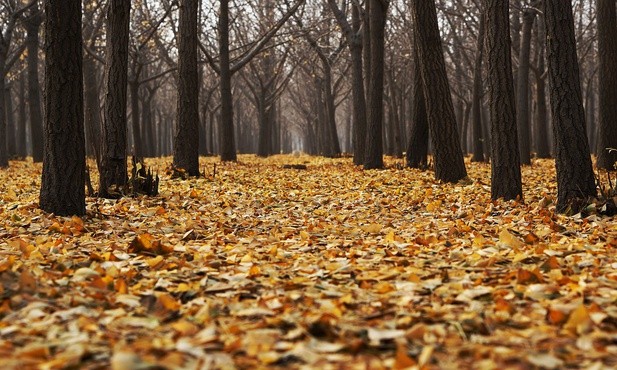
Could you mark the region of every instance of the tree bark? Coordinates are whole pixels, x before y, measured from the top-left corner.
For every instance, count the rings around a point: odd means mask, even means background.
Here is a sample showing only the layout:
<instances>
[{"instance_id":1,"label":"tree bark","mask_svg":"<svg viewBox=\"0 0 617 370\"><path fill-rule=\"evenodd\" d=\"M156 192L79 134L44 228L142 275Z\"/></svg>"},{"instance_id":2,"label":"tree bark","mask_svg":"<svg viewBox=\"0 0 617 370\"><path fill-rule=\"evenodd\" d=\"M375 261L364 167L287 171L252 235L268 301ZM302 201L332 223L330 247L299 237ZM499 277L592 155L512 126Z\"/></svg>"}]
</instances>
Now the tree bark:
<instances>
[{"instance_id":1,"label":"tree bark","mask_svg":"<svg viewBox=\"0 0 617 370\"><path fill-rule=\"evenodd\" d=\"M617 14L615 0L597 0L597 18L599 73L599 125L596 167L608 170L615 170L617 163L617 70L615 64L617 60Z\"/></svg>"},{"instance_id":2,"label":"tree bark","mask_svg":"<svg viewBox=\"0 0 617 370\"><path fill-rule=\"evenodd\" d=\"M479 25L477 43L477 47L474 65L474 76L472 92L472 109L471 114L473 142L473 155L471 159L472 162L484 162L485 160L483 142L482 117L482 93L483 87L482 74L484 55L484 45L486 21L485 11L483 10L479 17Z\"/></svg>"},{"instance_id":3,"label":"tree bark","mask_svg":"<svg viewBox=\"0 0 617 370\"><path fill-rule=\"evenodd\" d=\"M81 22L81 0L46 0L45 5L45 89L44 146L43 167L40 196L40 207L45 211L64 216L85 214L85 148L83 118L82 31Z\"/></svg>"},{"instance_id":4,"label":"tree bark","mask_svg":"<svg viewBox=\"0 0 617 370\"><path fill-rule=\"evenodd\" d=\"M423 89L421 75L421 61L418 59L417 42L414 48L414 78L411 119L411 130L406 155L407 167L422 169L426 169L428 165L428 152L429 126Z\"/></svg>"},{"instance_id":5,"label":"tree bark","mask_svg":"<svg viewBox=\"0 0 617 370\"><path fill-rule=\"evenodd\" d=\"M383 135L384 103L384 57L385 27L387 16L388 0L368 0L371 2L369 15L370 21L370 50L371 48L369 91L369 105L367 123L366 148L364 167L366 169L379 169L384 167L383 158Z\"/></svg>"},{"instance_id":6,"label":"tree bark","mask_svg":"<svg viewBox=\"0 0 617 370\"><path fill-rule=\"evenodd\" d=\"M102 197L110 196L109 188L113 186L122 187L128 182L127 167L127 88L129 27L130 13L130 1L120 0L110 0L107 10L107 29L104 96L102 141L102 156L100 172L99 192Z\"/></svg>"},{"instance_id":7,"label":"tree bark","mask_svg":"<svg viewBox=\"0 0 617 370\"><path fill-rule=\"evenodd\" d=\"M27 59L28 83L28 93L30 121L30 128L32 151L32 156L35 163L43 161L43 121L41 107L39 76L38 67L39 69L39 56L38 52L39 44L39 32L43 19L41 12L35 4L30 10L30 14L25 23L26 33L26 42L28 54Z\"/></svg>"},{"instance_id":8,"label":"tree bark","mask_svg":"<svg viewBox=\"0 0 617 370\"><path fill-rule=\"evenodd\" d=\"M485 0L487 27L487 61L489 92L489 104L491 124L491 155L492 159L491 174L491 196L493 200L503 198L506 200L522 198L522 187L517 132L513 77L511 71L511 50L509 26L509 3L502 0Z\"/></svg>"},{"instance_id":9,"label":"tree bark","mask_svg":"<svg viewBox=\"0 0 617 370\"><path fill-rule=\"evenodd\" d=\"M430 132L433 144L435 173L437 179L446 182L455 182L467 176L458 133L457 126L442 49L442 43L439 31L435 4L435 0L412 0L412 12L421 66L421 72Z\"/></svg>"},{"instance_id":10,"label":"tree bark","mask_svg":"<svg viewBox=\"0 0 617 370\"><path fill-rule=\"evenodd\" d=\"M199 176L199 80L197 47L198 48L197 20L199 0L182 0L180 8L180 18L178 52L179 56L178 65L178 86L177 109L177 128L174 145L174 165L186 171L189 176Z\"/></svg>"},{"instance_id":11,"label":"tree bark","mask_svg":"<svg viewBox=\"0 0 617 370\"><path fill-rule=\"evenodd\" d=\"M236 161L237 159L234 130L233 111L233 100L231 88L231 80L232 76L230 68L229 35L229 0L220 0L220 7L218 29L219 29L220 73L221 114L221 147L220 149L222 161Z\"/></svg>"},{"instance_id":12,"label":"tree bark","mask_svg":"<svg viewBox=\"0 0 617 370\"><path fill-rule=\"evenodd\" d=\"M536 98L536 156L539 158L551 158L551 151L549 143L549 138L548 111L546 97L546 79L545 72L546 44L545 46L546 35L544 17L540 16L537 22L537 37L538 41L537 50L537 57L538 63L535 75L536 86L535 90Z\"/></svg>"},{"instance_id":13,"label":"tree bark","mask_svg":"<svg viewBox=\"0 0 617 370\"><path fill-rule=\"evenodd\" d=\"M5 101L6 113L6 137L7 155L9 159L16 157L16 134L15 119L13 111L13 102L11 94L11 89L9 85L6 85L4 92L3 97Z\"/></svg>"},{"instance_id":14,"label":"tree bark","mask_svg":"<svg viewBox=\"0 0 617 370\"><path fill-rule=\"evenodd\" d=\"M17 125L17 155L21 158L26 158L28 154L27 146L26 129L27 122L26 105L26 76L22 73L19 80L19 103Z\"/></svg>"},{"instance_id":15,"label":"tree bark","mask_svg":"<svg viewBox=\"0 0 617 370\"><path fill-rule=\"evenodd\" d=\"M582 99L571 2L562 0L544 0L544 13L546 22L548 73L554 136L555 140L558 195L557 210L561 212L575 211L590 197L594 197L597 193L586 132L585 121Z\"/></svg>"},{"instance_id":16,"label":"tree bark","mask_svg":"<svg viewBox=\"0 0 617 370\"><path fill-rule=\"evenodd\" d=\"M520 38L519 58L519 62L517 78L516 101L516 112L519 148L520 161L522 165L531 165L531 131L529 119L529 78L531 41L532 31L536 9L527 8L523 10L522 21L522 34Z\"/></svg>"}]
</instances>

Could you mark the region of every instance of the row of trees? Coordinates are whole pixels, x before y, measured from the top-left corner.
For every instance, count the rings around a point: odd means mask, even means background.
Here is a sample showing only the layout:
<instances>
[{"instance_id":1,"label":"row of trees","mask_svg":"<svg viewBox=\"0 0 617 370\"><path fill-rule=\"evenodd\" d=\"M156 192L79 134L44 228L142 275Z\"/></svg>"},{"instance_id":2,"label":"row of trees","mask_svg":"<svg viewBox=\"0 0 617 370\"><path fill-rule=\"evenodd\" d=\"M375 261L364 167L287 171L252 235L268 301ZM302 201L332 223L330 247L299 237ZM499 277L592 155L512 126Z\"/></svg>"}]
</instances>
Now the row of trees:
<instances>
[{"instance_id":1,"label":"row of trees","mask_svg":"<svg viewBox=\"0 0 617 370\"><path fill-rule=\"evenodd\" d=\"M74 19L68 25L54 24L49 15L65 11L82 13L81 1L45 1L44 13L35 1L1 0L6 15L0 48L0 67L11 86L0 100L0 128L9 128L3 136L9 138L0 150L0 165L7 166L9 155L23 155L28 130L35 162L43 158L42 141L45 149L41 207L58 214L83 213L83 178L65 175L82 171L84 148L96 157L100 175L99 195L110 196L112 189L127 184L126 157L131 152L139 157L172 153L174 165L192 176L199 174L198 155L219 153L223 161L235 161L237 152L255 152L262 156L293 149L334 157L345 151L353 153L354 163L368 169L383 167L383 154L402 155L405 148L409 167L425 167L430 149L437 180L455 182L466 176L463 154L472 151L474 161L492 160L492 197L509 199L522 198L520 164L529 164L534 150L538 157L548 157L552 145L557 165L560 209L565 209L573 200L596 195L589 148L599 146L598 167L611 169L617 158L611 150L615 137L615 71L610 67L617 49L612 32L617 32L614 1L597 0L597 11L585 1L535 0L468 0L446 1L343 0L278 2L271 0L201 2L197 0L163 1L86 1L82 9L88 22ZM45 134L41 136L37 118L38 68L38 27L45 19ZM18 106L19 124L15 124L12 106ZM595 28L597 24L598 54L594 53ZM551 136L548 129L549 117L554 124ZM69 26L73 39L64 36ZM61 150L69 145L75 152ZM26 115L31 123L26 131Z\"/></svg>"}]
</instances>

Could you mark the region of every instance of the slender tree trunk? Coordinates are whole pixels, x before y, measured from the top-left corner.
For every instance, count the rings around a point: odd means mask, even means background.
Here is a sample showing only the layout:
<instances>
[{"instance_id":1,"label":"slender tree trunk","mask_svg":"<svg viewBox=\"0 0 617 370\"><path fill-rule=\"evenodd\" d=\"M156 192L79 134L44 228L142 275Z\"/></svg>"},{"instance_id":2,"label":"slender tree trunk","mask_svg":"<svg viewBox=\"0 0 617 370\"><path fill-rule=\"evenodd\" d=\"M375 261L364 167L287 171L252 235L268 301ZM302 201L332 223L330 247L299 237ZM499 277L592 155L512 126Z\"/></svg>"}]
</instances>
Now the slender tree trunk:
<instances>
[{"instance_id":1,"label":"slender tree trunk","mask_svg":"<svg viewBox=\"0 0 617 370\"><path fill-rule=\"evenodd\" d=\"M199 176L199 102L198 57L197 53L198 43L198 24L197 19L199 0L182 0L180 8L180 20L178 54L179 52L178 73L177 124L177 130L174 145L174 165L187 171L190 176Z\"/></svg>"},{"instance_id":2,"label":"slender tree trunk","mask_svg":"<svg viewBox=\"0 0 617 370\"><path fill-rule=\"evenodd\" d=\"M235 161L237 160L234 130L233 111L233 100L231 88L231 80L232 76L230 68L229 35L229 0L220 0L219 25L218 23L219 33L220 65L220 83L221 105L221 149L221 161Z\"/></svg>"},{"instance_id":3,"label":"slender tree trunk","mask_svg":"<svg viewBox=\"0 0 617 370\"><path fill-rule=\"evenodd\" d=\"M484 9L479 18L479 24L476 54L474 68L474 75L472 95L472 110L471 114L473 143L473 155L471 159L472 162L485 162L483 143L482 116L482 91L483 87L482 74L484 54L485 25L486 21Z\"/></svg>"},{"instance_id":4,"label":"slender tree trunk","mask_svg":"<svg viewBox=\"0 0 617 370\"><path fill-rule=\"evenodd\" d=\"M19 80L19 104L18 113L17 136L17 153L18 157L22 158L26 158L28 154L27 145L26 124L27 126L26 99L26 76L22 73Z\"/></svg>"},{"instance_id":5,"label":"slender tree trunk","mask_svg":"<svg viewBox=\"0 0 617 370\"><path fill-rule=\"evenodd\" d=\"M516 116L513 77L511 73L511 51L509 27L509 4L501 0L486 0L487 40L487 61L492 142L491 143L492 162L491 171L491 196L493 200L501 198L508 200L522 197L522 187L519 154L517 138Z\"/></svg>"},{"instance_id":6,"label":"slender tree trunk","mask_svg":"<svg viewBox=\"0 0 617 370\"><path fill-rule=\"evenodd\" d=\"M128 180L127 169L127 96L128 50L130 7L130 1L120 0L110 0L107 10L107 29L104 96L102 141L102 153L100 173L99 191L101 196L106 197L110 195L109 190L111 186L123 187Z\"/></svg>"},{"instance_id":7,"label":"slender tree trunk","mask_svg":"<svg viewBox=\"0 0 617 370\"><path fill-rule=\"evenodd\" d=\"M6 85L4 92L3 97L5 101L6 113L6 138L7 152L8 158L14 158L16 155L16 134L15 119L13 109L13 102L11 94L11 89L9 85Z\"/></svg>"},{"instance_id":8,"label":"slender tree trunk","mask_svg":"<svg viewBox=\"0 0 617 370\"><path fill-rule=\"evenodd\" d=\"M139 90L140 84L138 80L133 80L128 82L129 90L130 94L131 114L131 121L133 141L133 156L140 158L143 156L142 141L140 125L140 117L139 94Z\"/></svg>"},{"instance_id":9,"label":"slender tree trunk","mask_svg":"<svg viewBox=\"0 0 617 370\"><path fill-rule=\"evenodd\" d=\"M556 161L558 196L557 209L561 212L576 211L590 197L594 197L597 193L586 132L585 121L580 85L579 69L576 48L571 2L562 0L544 0L544 13L546 22L548 71L551 106L556 153Z\"/></svg>"},{"instance_id":10,"label":"slender tree trunk","mask_svg":"<svg viewBox=\"0 0 617 370\"><path fill-rule=\"evenodd\" d=\"M439 31L435 4L435 0L412 0L412 11L421 66L421 72L430 132L433 144L435 172L436 179L447 182L455 182L467 176L460 144L458 131L442 49L442 43Z\"/></svg>"},{"instance_id":11,"label":"slender tree trunk","mask_svg":"<svg viewBox=\"0 0 617 370\"><path fill-rule=\"evenodd\" d=\"M519 63L517 81L516 112L520 160L522 165L531 165L531 129L529 119L529 80L530 58L531 41L532 31L535 15L535 9L526 8L523 12L522 30L521 41L519 52Z\"/></svg>"},{"instance_id":12,"label":"slender tree trunk","mask_svg":"<svg viewBox=\"0 0 617 370\"><path fill-rule=\"evenodd\" d=\"M84 117L86 141L86 155L92 155L96 158L97 164L100 168L100 155L101 127L100 104L98 90L97 73L94 59L85 54L83 63L84 79L84 110L85 117Z\"/></svg>"},{"instance_id":13,"label":"slender tree trunk","mask_svg":"<svg viewBox=\"0 0 617 370\"><path fill-rule=\"evenodd\" d=\"M599 63L599 128L597 154L597 167L608 170L615 170L617 163L617 69L615 64L617 60L617 14L615 0L597 0L598 55Z\"/></svg>"},{"instance_id":14,"label":"slender tree trunk","mask_svg":"<svg viewBox=\"0 0 617 370\"><path fill-rule=\"evenodd\" d=\"M35 163L43 161L43 121L41 109L40 87L39 80L39 56L38 52L39 44L39 30L43 20L42 14L36 5L30 11L30 15L25 23L26 31L26 41L28 54L27 59L28 83L28 93L30 121L30 127L32 150L32 156Z\"/></svg>"},{"instance_id":15,"label":"slender tree trunk","mask_svg":"<svg viewBox=\"0 0 617 370\"><path fill-rule=\"evenodd\" d=\"M414 75L413 96L411 118L412 125L406 155L407 166L413 168L426 169L428 164L428 150L429 128L424 92L422 85L420 60L418 59L417 44L416 45L414 55Z\"/></svg>"},{"instance_id":16,"label":"slender tree trunk","mask_svg":"<svg viewBox=\"0 0 617 370\"><path fill-rule=\"evenodd\" d=\"M5 77L3 72L5 68L6 60L4 55L0 55L0 168L5 168L9 166L7 150L6 139L7 126L6 121L6 104L4 97L3 97L5 89Z\"/></svg>"},{"instance_id":17,"label":"slender tree trunk","mask_svg":"<svg viewBox=\"0 0 617 370\"><path fill-rule=\"evenodd\" d=\"M45 5L45 93L44 146L43 166L40 197L40 207L45 211L64 216L85 214L85 146L83 120L83 98L81 0L46 0Z\"/></svg>"},{"instance_id":18,"label":"slender tree trunk","mask_svg":"<svg viewBox=\"0 0 617 370\"><path fill-rule=\"evenodd\" d=\"M538 32L537 59L538 60L537 71L535 75L536 86L535 90L536 96L536 156L539 158L550 158L551 154L551 149L549 143L548 111L546 97L546 78L544 74L546 53L546 44L545 46L546 35L544 17L538 17L537 28Z\"/></svg>"}]
</instances>

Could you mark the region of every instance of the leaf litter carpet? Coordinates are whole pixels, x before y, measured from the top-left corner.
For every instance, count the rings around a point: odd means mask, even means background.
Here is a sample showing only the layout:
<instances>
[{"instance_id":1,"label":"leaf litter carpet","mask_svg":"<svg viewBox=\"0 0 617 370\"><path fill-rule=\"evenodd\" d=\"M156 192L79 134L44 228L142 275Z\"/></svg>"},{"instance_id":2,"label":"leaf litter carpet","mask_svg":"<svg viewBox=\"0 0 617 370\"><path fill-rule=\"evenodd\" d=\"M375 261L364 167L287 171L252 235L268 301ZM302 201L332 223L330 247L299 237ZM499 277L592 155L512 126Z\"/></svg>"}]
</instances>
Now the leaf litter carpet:
<instances>
[{"instance_id":1,"label":"leaf litter carpet","mask_svg":"<svg viewBox=\"0 0 617 370\"><path fill-rule=\"evenodd\" d=\"M329 160L309 157L277 156L266 160L242 155L238 164L220 164L214 158L202 159L204 177L185 181L162 175L160 196L107 200L87 198L87 216L66 218L46 214L37 208L41 166L26 162L11 162L11 168L0 171L0 366L4 369L110 368L115 369L347 368L351 369L410 368L426 369L563 368L607 369L617 367L617 227L614 219L595 215L566 217L554 213L555 180L552 161L538 161L523 170L525 202L490 202L489 165L468 163L470 179L458 184L437 184L432 173L405 169L394 159L384 171L361 171L347 159ZM170 158L146 162L155 168L166 168ZM305 164L307 169L284 168L284 164Z\"/></svg>"}]
</instances>

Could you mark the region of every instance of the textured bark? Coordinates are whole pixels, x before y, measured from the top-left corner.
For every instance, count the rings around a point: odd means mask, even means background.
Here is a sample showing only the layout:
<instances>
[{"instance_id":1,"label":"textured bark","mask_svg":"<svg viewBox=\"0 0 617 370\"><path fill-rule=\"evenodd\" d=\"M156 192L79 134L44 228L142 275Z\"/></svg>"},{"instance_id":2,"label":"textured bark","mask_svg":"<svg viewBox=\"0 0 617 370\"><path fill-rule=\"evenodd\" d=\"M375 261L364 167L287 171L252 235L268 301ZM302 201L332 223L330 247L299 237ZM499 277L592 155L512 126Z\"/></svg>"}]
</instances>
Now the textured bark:
<instances>
[{"instance_id":1,"label":"textured bark","mask_svg":"<svg viewBox=\"0 0 617 370\"><path fill-rule=\"evenodd\" d=\"M6 138L7 154L8 158L14 158L16 155L16 138L15 119L13 111L13 103L11 93L11 88L7 84L4 91L3 97L5 101L6 115Z\"/></svg>"},{"instance_id":2,"label":"textured bark","mask_svg":"<svg viewBox=\"0 0 617 370\"><path fill-rule=\"evenodd\" d=\"M554 136L555 140L558 196L557 211L567 211L571 207L577 208L582 201L597 194L585 126L585 117L582 102L576 46L571 2L562 0L544 0L544 13L546 22L548 73Z\"/></svg>"},{"instance_id":3,"label":"textured bark","mask_svg":"<svg viewBox=\"0 0 617 370\"><path fill-rule=\"evenodd\" d=\"M536 49L538 63L535 75L536 85L535 89L536 99L536 133L535 137L536 145L536 156L539 158L551 158L551 151L549 143L548 111L546 97L546 77L544 72L545 68L546 48L545 41L546 37L544 17L540 16L537 21L537 34L538 44Z\"/></svg>"},{"instance_id":4,"label":"textured bark","mask_svg":"<svg viewBox=\"0 0 617 370\"><path fill-rule=\"evenodd\" d=\"M123 187L128 180L127 169L127 94L128 50L130 7L130 2L123 0L110 0L107 10L107 30L104 92L103 124L102 137L102 156L101 161L99 191L101 196L109 196L109 189L113 186Z\"/></svg>"},{"instance_id":5,"label":"textured bark","mask_svg":"<svg viewBox=\"0 0 617 370\"><path fill-rule=\"evenodd\" d=\"M522 165L531 165L531 129L529 119L529 82L530 56L532 29L535 17L535 9L527 8L523 10L522 33L520 38L519 63L517 78L516 113L520 161Z\"/></svg>"},{"instance_id":6,"label":"textured bark","mask_svg":"<svg viewBox=\"0 0 617 370\"><path fill-rule=\"evenodd\" d=\"M415 53L414 68L414 80L411 119L411 130L406 155L407 167L414 168L425 169L428 164L428 151L429 129L424 93L422 85L420 61L418 59L417 49L414 48Z\"/></svg>"},{"instance_id":7,"label":"textured bark","mask_svg":"<svg viewBox=\"0 0 617 370\"><path fill-rule=\"evenodd\" d=\"M64 216L85 214L85 148L83 122L83 102L81 0L46 0L45 5L45 85L44 150L43 167L40 197L40 207L45 211Z\"/></svg>"},{"instance_id":8,"label":"textured bark","mask_svg":"<svg viewBox=\"0 0 617 370\"><path fill-rule=\"evenodd\" d=\"M371 2L370 9L370 44L371 52L369 90L369 105L367 122L366 149L364 165L364 169L378 169L384 167L383 158L383 142L384 96L384 58L385 26L387 15L388 1L382 0L368 0Z\"/></svg>"},{"instance_id":9,"label":"textured bark","mask_svg":"<svg viewBox=\"0 0 617 370\"><path fill-rule=\"evenodd\" d=\"M2 95L4 94L5 86L5 77L3 71L5 70L6 58L6 53L0 47L0 115L0 168L8 167L9 164L8 159L6 141L6 110L5 101Z\"/></svg>"},{"instance_id":10,"label":"textured bark","mask_svg":"<svg viewBox=\"0 0 617 370\"><path fill-rule=\"evenodd\" d=\"M131 125L133 142L133 146L132 155L142 159L143 154L142 143L142 139L140 123L140 116L139 93L140 83L136 80L130 80L128 84L130 96L131 114Z\"/></svg>"},{"instance_id":11,"label":"textured bark","mask_svg":"<svg viewBox=\"0 0 617 370\"><path fill-rule=\"evenodd\" d=\"M509 4L501 0L485 0L487 27L486 31L489 104L491 124L491 155L492 159L491 174L491 199L503 198L507 200L522 198L522 186L517 137L516 116L513 79L511 72L511 51L509 27Z\"/></svg>"},{"instance_id":12,"label":"textured bark","mask_svg":"<svg viewBox=\"0 0 617 370\"><path fill-rule=\"evenodd\" d=\"M599 75L599 124L597 154L597 167L609 170L615 170L617 162L617 69L615 65L617 58L617 14L615 0L597 0L597 12Z\"/></svg>"},{"instance_id":13,"label":"textured bark","mask_svg":"<svg viewBox=\"0 0 617 370\"><path fill-rule=\"evenodd\" d=\"M86 145L86 155L94 155L98 165L100 168L101 140L101 116L97 74L96 61L91 57L85 54L83 63L84 83L84 117Z\"/></svg>"},{"instance_id":14,"label":"textured bark","mask_svg":"<svg viewBox=\"0 0 617 370\"><path fill-rule=\"evenodd\" d=\"M362 36L360 12L356 4L352 4L351 14L352 16L351 24L348 22L343 13L336 4L336 0L327 0L336 17L338 24L343 30L345 34L350 52L352 80L352 105L353 109L352 122L353 152L354 156L353 160L355 165L359 165L363 164L365 156L366 130L367 120L363 64L362 46L363 40Z\"/></svg>"},{"instance_id":15,"label":"textured bark","mask_svg":"<svg viewBox=\"0 0 617 370\"><path fill-rule=\"evenodd\" d=\"M178 51L179 55L178 66L177 126L174 144L174 165L185 170L191 176L199 176L199 86L198 57L197 53L198 43L197 28L198 0L181 0L180 5L180 17Z\"/></svg>"},{"instance_id":16,"label":"textured bark","mask_svg":"<svg viewBox=\"0 0 617 370\"><path fill-rule=\"evenodd\" d=\"M484 55L484 45L486 21L485 12L483 11L479 18L479 25L477 43L477 47L474 64L474 76L472 94L472 106L471 110L472 132L473 138L472 142L473 150L472 162L484 162L485 160L483 142L482 117L482 104L481 104L483 84L482 78L482 74Z\"/></svg>"},{"instance_id":17,"label":"textured bark","mask_svg":"<svg viewBox=\"0 0 617 370\"><path fill-rule=\"evenodd\" d=\"M39 44L39 30L43 20L42 14L36 6L30 9L30 14L25 23L26 33L27 31L26 42L28 54L27 59L28 83L28 93L30 121L30 128L32 148L32 155L34 163L43 161L43 121L41 107L39 76L38 67L39 69L39 56L38 52Z\"/></svg>"},{"instance_id":18,"label":"textured bark","mask_svg":"<svg viewBox=\"0 0 617 370\"><path fill-rule=\"evenodd\" d=\"M28 156L26 133L27 118L26 109L26 79L24 75L21 75L19 82L19 103L17 123L17 139L16 137L17 145L17 154L19 158L24 158Z\"/></svg>"},{"instance_id":19,"label":"textured bark","mask_svg":"<svg viewBox=\"0 0 617 370\"><path fill-rule=\"evenodd\" d=\"M220 0L220 7L218 28L219 32L220 83L221 105L221 145L220 152L222 161L236 161L237 159L234 130L233 111L233 100L231 88L231 80L232 76L230 68L229 33L229 0Z\"/></svg>"},{"instance_id":20,"label":"textured bark","mask_svg":"<svg viewBox=\"0 0 617 370\"><path fill-rule=\"evenodd\" d=\"M460 144L456 121L442 49L442 43L439 32L435 4L435 0L412 0L412 11L418 48L419 60L421 64L421 72L427 112L434 153L435 174L437 179L446 182L455 182L467 176Z\"/></svg>"}]
</instances>

